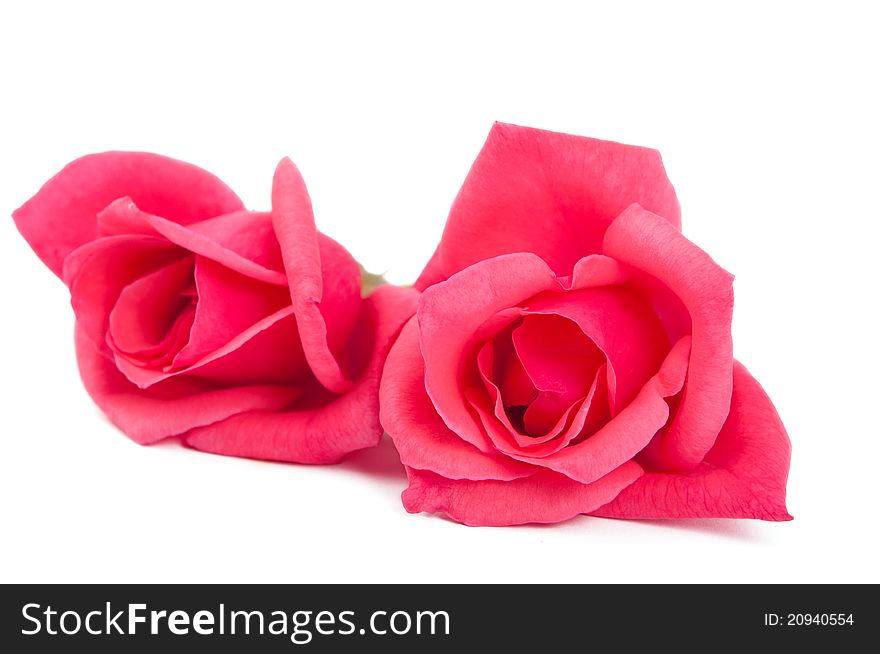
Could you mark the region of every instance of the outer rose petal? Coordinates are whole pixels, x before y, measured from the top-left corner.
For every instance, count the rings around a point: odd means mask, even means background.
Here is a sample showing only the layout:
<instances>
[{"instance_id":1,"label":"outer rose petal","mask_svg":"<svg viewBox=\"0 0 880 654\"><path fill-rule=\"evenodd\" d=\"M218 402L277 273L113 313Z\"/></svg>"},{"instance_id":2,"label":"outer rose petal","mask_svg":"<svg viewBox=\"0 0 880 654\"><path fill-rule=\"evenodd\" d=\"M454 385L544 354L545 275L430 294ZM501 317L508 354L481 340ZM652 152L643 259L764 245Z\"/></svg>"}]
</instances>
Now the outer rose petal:
<instances>
[{"instance_id":1,"label":"outer rose petal","mask_svg":"<svg viewBox=\"0 0 880 654\"><path fill-rule=\"evenodd\" d=\"M500 123L496 122L454 202L437 252L416 283L416 288L422 290L481 260L512 252L532 252L542 257L559 276L570 275L575 262L585 255L601 252L604 231L616 216L630 204L636 202L665 217L677 230L680 226L679 206L657 150Z\"/></svg>"},{"instance_id":2,"label":"outer rose petal","mask_svg":"<svg viewBox=\"0 0 880 654\"><path fill-rule=\"evenodd\" d=\"M290 404L302 392L298 388L286 386L260 385L221 389L197 380L182 378L170 380L148 391L140 390L126 379L115 366L108 351L99 349L78 325L75 336L78 365L84 386L95 402L116 426L133 440L141 444L149 444L187 431L195 427L214 423L237 413L259 409L269 411L278 410Z\"/></svg>"},{"instance_id":3,"label":"outer rose petal","mask_svg":"<svg viewBox=\"0 0 880 654\"><path fill-rule=\"evenodd\" d=\"M380 396L380 415L382 424L393 440L404 465L435 471L451 479L495 479L508 480L529 475L535 470L532 466L516 462L494 452L484 453L451 431L437 413L425 389L425 366L419 347L419 326L417 318L413 317L405 326L389 354L382 377Z\"/></svg>"},{"instance_id":4,"label":"outer rose petal","mask_svg":"<svg viewBox=\"0 0 880 654\"><path fill-rule=\"evenodd\" d=\"M360 372L347 356L347 345L359 318L362 299L362 280L361 269L351 254L341 244L318 231L318 241L320 257L322 282L322 297L319 307L320 314L326 326L327 344L333 356L339 363L347 377L354 377ZM298 314L297 319L301 324L305 319Z\"/></svg>"},{"instance_id":5,"label":"outer rose petal","mask_svg":"<svg viewBox=\"0 0 880 654\"><path fill-rule=\"evenodd\" d=\"M711 448L728 412L732 382L732 350L731 327L733 304L732 275L721 268L705 253L662 218L634 204L621 214L607 230L603 247L606 254L658 279L678 296L690 314L692 341L688 375L681 402L670 427L658 442L656 465L665 471L687 471L697 466Z\"/></svg>"},{"instance_id":6,"label":"outer rose petal","mask_svg":"<svg viewBox=\"0 0 880 654\"><path fill-rule=\"evenodd\" d=\"M472 526L502 526L529 523L553 523L563 521L582 513L588 513L617 495L642 475L642 468L637 463L630 461L591 484L580 484L562 475L550 472L541 472L531 476L511 481L487 480L483 481L451 480L430 472L407 468L410 486L401 496L407 512L441 512L456 521Z\"/></svg>"},{"instance_id":7,"label":"outer rose petal","mask_svg":"<svg viewBox=\"0 0 880 654\"><path fill-rule=\"evenodd\" d=\"M790 441L775 409L763 389L741 363L735 362L733 370L733 392L729 415L714 445L698 468L686 474L649 473L621 492L619 497L592 513L597 516L637 519L690 518L696 517L729 518L751 518L774 521L791 520L785 506L785 497L791 450Z\"/></svg>"},{"instance_id":8,"label":"outer rose petal","mask_svg":"<svg viewBox=\"0 0 880 654\"><path fill-rule=\"evenodd\" d=\"M366 368L348 392L319 407L293 409L279 412L257 411L239 415L208 427L194 429L185 436L185 443L197 449L226 455L304 463L333 463L352 451L376 445L381 437L382 429L379 423L379 384L381 371L392 342L403 324L414 313L418 295L411 289L382 285L365 300L360 330L373 331L372 347Z\"/></svg>"},{"instance_id":9,"label":"outer rose petal","mask_svg":"<svg viewBox=\"0 0 880 654\"><path fill-rule=\"evenodd\" d=\"M338 393L345 391L352 385L345 364L338 359L340 347L353 323L354 312L360 300L360 271L353 259L340 245L335 248L326 247L316 230L311 202L300 172L290 159L285 158L279 163L273 180L272 197L272 217L274 229L280 245L305 356L316 378L329 390ZM333 283L332 294L325 295L325 281Z\"/></svg>"},{"instance_id":10,"label":"outer rose petal","mask_svg":"<svg viewBox=\"0 0 880 654\"><path fill-rule=\"evenodd\" d=\"M69 252L97 237L96 214L118 197L129 196L146 211L161 215L173 221L185 224L241 209L243 204L234 193L216 177L204 170L183 162L153 154L133 152L108 152L85 156L70 163L43 186L38 193L13 214L17 227L40 258L56 275L61 276L63 262Z\"/></svg>"}]
</instances>

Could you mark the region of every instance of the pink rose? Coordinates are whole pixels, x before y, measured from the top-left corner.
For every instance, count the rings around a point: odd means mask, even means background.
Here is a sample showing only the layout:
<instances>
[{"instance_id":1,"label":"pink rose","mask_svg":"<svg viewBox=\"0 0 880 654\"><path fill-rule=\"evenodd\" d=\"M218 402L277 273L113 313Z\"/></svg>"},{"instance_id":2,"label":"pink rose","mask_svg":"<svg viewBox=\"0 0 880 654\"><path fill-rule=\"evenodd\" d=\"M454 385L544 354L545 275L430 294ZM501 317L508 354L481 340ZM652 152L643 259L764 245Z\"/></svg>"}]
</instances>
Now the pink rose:
<instances>
[{"instance_id":1,"label":"pink rose","mask_svg":"<svg viewBox=\"0 0 880 654\"><path fill-rule=\"evenodd\" d=\"M561 521L582 513L622 518L742 517L788 521L784 498L790 455L790 442L772 403L746 369L732 358L730 325L733 305L732 276L680 233L679 206L657 151L497 123L453 204L441 243L416 285L423 292L416 315L407 323L388 357L381 387L382 422L397 447L411 482L402 497L408 512L440 512L469 525L495 525Z\"/></svg>"},{"instance_id":2,"label":"pink rose","mask_svg":"<svg viewBox=\"0 0 880 654\"><path fill-rule=\"evenodd\" d=\"M362 300L360 267L342 246L316 230L309 197L298 170L287 158L279 164L272 186L272 212L247 211L235 194L213 175L186 163L146 153L111 152L83 157L68 165L14 214L15 224L44 263L68 285L76 318L76 355L84 384L98 406L132 439L146 445L177 434L191 447L223 454L309 463L329 463L356 449L375 445L382 433L378 420L378 380L391 340L415 307L415 292L386 285Z\"/></svg>"}]
</instances>

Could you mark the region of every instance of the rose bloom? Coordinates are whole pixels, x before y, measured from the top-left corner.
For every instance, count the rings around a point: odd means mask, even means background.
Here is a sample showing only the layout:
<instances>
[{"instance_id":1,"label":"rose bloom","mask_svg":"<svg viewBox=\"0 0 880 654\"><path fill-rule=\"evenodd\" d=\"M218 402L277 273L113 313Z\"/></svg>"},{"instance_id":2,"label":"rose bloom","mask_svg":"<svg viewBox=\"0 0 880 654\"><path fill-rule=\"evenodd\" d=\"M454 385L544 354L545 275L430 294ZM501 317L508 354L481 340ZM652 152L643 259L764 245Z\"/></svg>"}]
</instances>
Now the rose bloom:
<instances>
[{"instance_id":1,"label":"rose bloom","mask_svg":"<svg viewBox=\"0 0 880 654\"><path fill-rule=\"evenodd\" d=\"M378 379L392 338L414 310L416 292L386 285L362 299L360 267L342 246L316 230L310 200L298 170L287 158L279 164L273 181L271 212L248 211L228 187L208 172L179 161L145 153L111 152L83 157L68 165L13 215L18 228L41 259L69 287L76 318L76 354L84 385L98 406L132 439L146 445L178 434L191 447L223 454L309 463L334 462L352 450L375 445L383 433L378 421Z\"/></svg>"},{"instance_id":2,"label":"rose bloom","mask_svg":"<svg viewBox=\"0 0 880 654\"><path fill-rule=\"evenodd\" d=\"M455 200L438 250L416 284L422 292L416 315L407 323L388 357L381 387L382 423L393 439L410 479L402 501L409 512L439 512L471 526L558 522L582 513L619 518L728 517L786 521L785 491L790 455L789 439L770 400L748 371L731 357L732 276L681 234L679 206L657 151L497 123Z\"/></svg>"}]
</instances>

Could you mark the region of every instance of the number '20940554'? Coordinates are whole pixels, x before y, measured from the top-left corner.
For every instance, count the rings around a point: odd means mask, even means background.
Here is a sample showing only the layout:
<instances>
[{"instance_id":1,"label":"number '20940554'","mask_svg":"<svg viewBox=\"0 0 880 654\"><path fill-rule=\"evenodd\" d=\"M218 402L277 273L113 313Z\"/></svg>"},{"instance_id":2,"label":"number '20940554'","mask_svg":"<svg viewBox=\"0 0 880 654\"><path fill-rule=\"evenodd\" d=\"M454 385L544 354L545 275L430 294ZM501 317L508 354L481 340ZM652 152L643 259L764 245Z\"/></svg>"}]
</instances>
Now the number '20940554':
<instances>
[{"instance_id":1,"label":"number '20940554'","mask_svg":"<svg viewBox=\"0 0 880 654\"><path fill-rule=\"evenodd\" d=\"M853 614L840 613L764 613L764 626L852 626L854 622Z\"/></svg>"}]
</instances>

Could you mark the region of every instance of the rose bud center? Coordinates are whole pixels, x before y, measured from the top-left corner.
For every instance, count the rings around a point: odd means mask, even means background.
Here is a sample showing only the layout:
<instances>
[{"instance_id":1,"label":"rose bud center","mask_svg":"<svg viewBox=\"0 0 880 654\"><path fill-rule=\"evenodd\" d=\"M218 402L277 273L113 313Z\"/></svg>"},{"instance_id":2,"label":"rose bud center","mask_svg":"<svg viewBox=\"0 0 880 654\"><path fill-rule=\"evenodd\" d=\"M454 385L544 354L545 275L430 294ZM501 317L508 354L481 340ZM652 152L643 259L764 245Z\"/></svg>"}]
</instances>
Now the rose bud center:
<instances>
[{"instance_id":1,"label":"rose bud center","mask_svg":"<svg viewBox=\"0 0 880 654\"><path fill-rule=\"evenodd\" d=\"M122 290L109 318L109 339L117 351L136 364L160 370L169 370L174 357L188 340L196 313L197 293L193 278L194 257L189 255L144 276L131 283Z\"/></svg>"},{"instance_id":2,"label":"rose bud center","mask_svg":"<svg viewBox=\"0 0 880 654\"><path fill-rule=\"evenodd\" d=\"M496 402L496 415L507 423L520 445L539 444L554 440L567 433L566 442L585 436L608 418L608 382L609 368L604 354L590 337L586 335L576 323L560 315L525 315L517 318L483 345L477 354L477 366L484 385Z\"/></svg>"}]
</instances>

